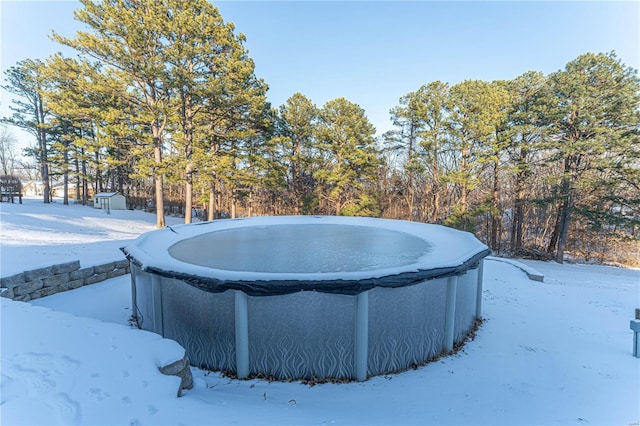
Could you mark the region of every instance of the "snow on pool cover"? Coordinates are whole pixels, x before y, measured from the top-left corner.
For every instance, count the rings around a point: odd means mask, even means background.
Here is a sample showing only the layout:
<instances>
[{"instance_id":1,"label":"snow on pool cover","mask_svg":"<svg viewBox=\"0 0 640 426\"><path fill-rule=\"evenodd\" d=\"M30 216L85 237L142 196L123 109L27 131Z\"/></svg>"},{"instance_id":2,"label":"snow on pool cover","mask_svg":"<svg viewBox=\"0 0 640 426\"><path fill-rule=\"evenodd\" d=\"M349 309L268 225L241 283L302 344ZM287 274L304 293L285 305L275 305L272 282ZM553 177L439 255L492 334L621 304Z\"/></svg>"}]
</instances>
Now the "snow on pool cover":
<instances>
[{"instance_id":1,"label":"snow on pool cover","mask_svg":"<svg viewBox=\"0 0 640 426\"><path fill-rule=\"evenodd\" d=\"M144 234L123 250L132 264L132 305L142 327L178 341L187 351L193 364L200 367L231 372L241 378L262 375L283 379L365 379L370 376L400 370L425 361L443 350L451 350L454 343L463 340L481 313L482 259L489 254L488 248L470 234L440 226L404 221L368 218L292 216L225 220L170 227Z\"/></svg>"}]
</instances>

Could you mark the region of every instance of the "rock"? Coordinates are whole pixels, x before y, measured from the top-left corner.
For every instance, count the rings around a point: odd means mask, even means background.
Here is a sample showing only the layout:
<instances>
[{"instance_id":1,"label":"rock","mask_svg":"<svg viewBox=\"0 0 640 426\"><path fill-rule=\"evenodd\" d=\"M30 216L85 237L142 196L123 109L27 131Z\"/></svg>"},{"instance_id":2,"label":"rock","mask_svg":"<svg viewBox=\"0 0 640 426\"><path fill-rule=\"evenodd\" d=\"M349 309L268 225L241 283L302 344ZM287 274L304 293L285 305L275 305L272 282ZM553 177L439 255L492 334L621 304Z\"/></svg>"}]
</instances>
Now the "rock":
<instances>
[{"instance_id":1,"label":"rock","mask_svg":"<svg viewBox=\"0 0 640 426\"><path fill-rule=\"evenodd\" d=\"M69 281L69 274L70 273L66 272L47 277L42 280L44 285L44 287L51 287L58 286Z\"/></svg>"},{"instance_id":2,"label":"rock","mask_svg":"<svg viewBox=\"0 0 640 426\"><path fill-rule=\"evenodd\" d=\"M59 274L68 273L79 269L80 268L80 264L79 260L69 262L55 265L52 266L54 274Z\"/></svg>"},{"instance_id":3,"label":"rock","mask_svg":"<svg viewBox=\"0 0 640 426\"><path fill-rule=\"evenodd\" d=\"M123 268L118 268L120 269L115 269L109 272L107 272L107 279L109 279L113 278L127 274L126 270Z\"/></svg>"},{"instance_id":4,"label":"rock","mask_svg":"<svg viewBox=\"0 0 640 426\"><path fill-rule=\"evenodd\" d=\"M124 269L128 267L129 267L129 260L125 259L122 260L114 262L114 267L117 269Z\"/></svg>"},{"instance_id":5,"label":"rock","mask_svg":"<svg viewBox=\"0 0 640 426\"><path fill-rule=\"evenodd\" d=\"M99 265L94 266L95 270L95 274L101 274L106 273L112 271L115 267L114 262L110 262L110 263Z\"/></svg>"},{"instance_id":6,"label":"rock","mask_svg":"<svg viewBox=\"0 0 640 426\"><path fill-rule=\"evenodd\" d=\"M45 267L27 271L24 272L24 277L25 281L33 281L48 277L53 275L53 266Z\"/></svg>"},{"instance_id":7,"label":"rock","mask_svg":"<svg viewBox=\"0 0 640 426\"><path fill-rule=\"evenodd\" d=\"M60 288L56 286L57 287L48 286L50 287L45 287L30 293L30 296L31 300L32 300L58 293L60 290Z\"/></svg>"},{"instance_id":8,"label":"rock","mask_svg":"<svg viewBox=\"0 0 640 426\"><path fill-rule=\"evenodd\" d=\"M14 296L13 288L3 288L1 292L0 293L0 297L4 297L6 298L13 299L15 295Z\"/></svg>"},{"instance_id":9,"label":"rock","mask_svg":"<svg viewBox=\"0 0 640 426\"><path fill-rule=\"evenodd\" d=\"M12 300L17 301L23 302L27 302L31 300L30 296L27 293L26 295L16 296L13 297Z\"/></svg>"},{"instance_id":10,"label":"rock","mask_svg":"<svg viewBox=\"0 0 640 426\"><path fill-rule=\"evenodd\" d=\"M0 278L0 287L4 288L8 288L11 289L19 285L24 283L25 281L24 273L21 273L13 275L6 277Z\"/></svg>"},{"instance_id":11,"label":"rock","mask_svg":"<svg viewBox=\"0 0 640 426\"><path fill-rule=\"evenodd\" d=\"M92 265L91 267L84 268L74 271L71 272L69 276L70 276L70 280L84 279L91 276L95 274L95 269Z\"/></svg>"},{"instance_id":12,"label":"rock","mask_svg":"<svg viewBox=\"0 0 640 426\"><path fill-rule=\"evenodd\" d=\"M193 385L193 377L190 368L190 364L188 356L185 353L184 357L181 359L165 366L159 368L160 372L166 375L171 375L180 377L181 381L177 394L179 398L182 394L182 390L187 389L192 389Z\"/></svg>"},{"instance_id":13,"label":"rock","mask_svg":"<svg viewBox=\"0 0 640 426\"><path fill-rule=\"evenodd\" d=\"M38 279L39 280L29 281L24 283L13 288L14 293L16 297L21 296L27 295L35 291L40 289L44 287L43 281ZM13 300L18 300L17 298Z\"/></svg>"},{"instance_id":14,"label":"rock","mask_svg":"<svg viewBox=\"0 0 640 426\"><path fill-rule=\"evenodd\" d=\"M60 291L66 291L82 287L84 284L84 279L78 279L64 283L60 285Z\"/></svg>"},{"instance_id":15,"label":"rock","mask_svg":"<svg viewBox=\"0 0 640 426\"><path fill-rule=\"evenodd\" d=\"M85 278L84 283L86 285L88 285L96 283L101 282L107 279L107 275L106 273L102 273L100 274L96 274Z\"/></svg>"}]
</instances>

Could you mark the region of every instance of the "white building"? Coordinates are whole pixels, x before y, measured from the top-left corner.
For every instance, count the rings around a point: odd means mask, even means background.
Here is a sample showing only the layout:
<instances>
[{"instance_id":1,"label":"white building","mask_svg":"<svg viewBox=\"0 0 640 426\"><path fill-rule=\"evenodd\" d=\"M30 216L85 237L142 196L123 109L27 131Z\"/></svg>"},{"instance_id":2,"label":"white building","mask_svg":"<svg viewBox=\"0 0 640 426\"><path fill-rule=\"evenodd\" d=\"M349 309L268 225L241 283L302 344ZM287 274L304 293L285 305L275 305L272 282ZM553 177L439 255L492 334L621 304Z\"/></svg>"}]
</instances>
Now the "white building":
<instances>
[{"instance_id":1,"label":"white building","mask_svg":"<svg viewBox=\"0 0 640 426\"><path fill-rule=\"evenodd\" d=\"M100 208L110 210L126 210L126 198L121 194L117 192L102 192L98 193L94 196L94 208Z\"/></svg>"},{"instance_id":2,"label":"white building","mask_svg":"<svg viewBox=\"0 0 640 426\"><path fill-rule=\"evenodd\" d=\"M31 180L26 182L22 182L22 189L23 195L28 196L39 196L43 195L44 191L44 185L42 181Z\"/></svg>"}]
</instances>

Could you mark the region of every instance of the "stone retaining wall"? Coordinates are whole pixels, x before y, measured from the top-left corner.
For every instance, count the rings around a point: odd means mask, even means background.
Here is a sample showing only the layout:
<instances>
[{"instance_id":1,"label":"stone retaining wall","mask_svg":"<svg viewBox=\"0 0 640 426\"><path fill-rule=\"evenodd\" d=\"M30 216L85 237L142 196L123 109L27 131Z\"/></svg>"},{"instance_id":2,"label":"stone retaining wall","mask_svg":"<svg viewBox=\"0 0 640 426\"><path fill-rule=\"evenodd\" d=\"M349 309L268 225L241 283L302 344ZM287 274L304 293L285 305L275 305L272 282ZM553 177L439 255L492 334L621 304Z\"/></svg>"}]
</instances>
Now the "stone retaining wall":
<instances>
[{"instance_id":1,"label":"stone retaining wall","mask_svg":"<svg viewBox=\"0 0 640 426\"><path fill-rule=\"evenodd\" d=\"M112 278L130 273L129 260L124 259L81 269L79 260L54 265L27 271L10 276L0 278L0 296L9 298L18 301L29 301L61 292L100 282Z\"/></svg>"}]
</instances>

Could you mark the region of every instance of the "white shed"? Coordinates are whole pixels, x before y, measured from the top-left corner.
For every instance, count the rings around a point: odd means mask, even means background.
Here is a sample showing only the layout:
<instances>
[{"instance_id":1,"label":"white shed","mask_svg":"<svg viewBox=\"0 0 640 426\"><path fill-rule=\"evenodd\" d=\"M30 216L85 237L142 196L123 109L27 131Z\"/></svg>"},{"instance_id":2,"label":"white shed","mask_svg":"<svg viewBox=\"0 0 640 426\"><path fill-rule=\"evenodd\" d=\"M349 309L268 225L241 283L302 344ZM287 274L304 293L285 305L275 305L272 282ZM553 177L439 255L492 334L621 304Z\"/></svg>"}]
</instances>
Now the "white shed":
<instances>
[{"instance_id":1,"label":"white shed","mask_svg":"<svg viewBox=\"0 0 640 426\"><path fill-rule=\"evenodd\" d=\"M102 192L95 194L94 199L94 208L100 208L110 210L126 210L126 198L121 194L117 192Z\"/></svg>"}]
</instances>

